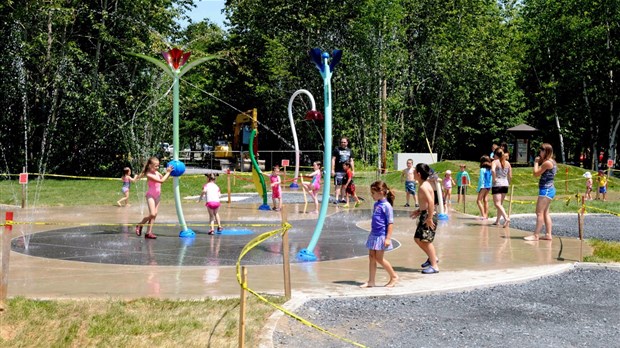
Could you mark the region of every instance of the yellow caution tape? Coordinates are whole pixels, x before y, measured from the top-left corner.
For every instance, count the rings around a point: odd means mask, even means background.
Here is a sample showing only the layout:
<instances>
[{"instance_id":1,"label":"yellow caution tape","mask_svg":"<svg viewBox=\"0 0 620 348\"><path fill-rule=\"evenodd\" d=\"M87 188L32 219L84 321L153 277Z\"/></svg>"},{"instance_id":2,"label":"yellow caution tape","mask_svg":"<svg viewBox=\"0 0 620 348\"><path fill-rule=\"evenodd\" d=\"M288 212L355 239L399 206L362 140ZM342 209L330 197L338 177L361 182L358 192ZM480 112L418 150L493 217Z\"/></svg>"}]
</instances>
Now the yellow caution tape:
<instances>
[{"instance_id":1,"label":"yellow caution tape","mask_svg":"<svg viewBox=\"0 0 620 348\"><path fill-rule=\"evenodd\" d=\"M620 213L615 212L608 210L595 207L591 206L585 206L595 211L598 211L606 213L617 216L620 216Z\"/></svg>"},{"instance_id":2,"label":"yellow caution tape","mask_svg":"<svg viewBox=\"0 0 620 348\"><path fill-rule=\"evenodd\" d=\"M280 229L264 233L256 237L244 246L238 258L236 265L236 273L238 282L240 286L268 305L272 306L286 315L294 319L307 326L311 327L340 340L349 343L358 347L366 347L366 346L346 338L337 335L299 316L276 304L271 302L253 290L247 287L247 284L242 281L241 276L241 260L248 252L261 243L275 235L284 233L292 227L289 223L284 223Z\"/></svg>"},{"instance_id":3,"label":"yellow caution tape","mask_svg":"<svg viewBox=\"0 0 620 348\"><path fill-rule=\"evenodd\" d=\"M11 221L7 220L5 225L33 225L40 226L44 225L59 226L132 226L137 224L135 223L81 223L59 222L43 222L37 221L25 222ZM281 224L260 224L240 223L238 224L222 224L223 227L274 227L281 226ZM153 226L161 226L170 227L181 226L177 223L154 223ZM207 227L211 225L207 223L202 224L186 224L186 226L195 227Z\"/></svg>"}]
</instances>

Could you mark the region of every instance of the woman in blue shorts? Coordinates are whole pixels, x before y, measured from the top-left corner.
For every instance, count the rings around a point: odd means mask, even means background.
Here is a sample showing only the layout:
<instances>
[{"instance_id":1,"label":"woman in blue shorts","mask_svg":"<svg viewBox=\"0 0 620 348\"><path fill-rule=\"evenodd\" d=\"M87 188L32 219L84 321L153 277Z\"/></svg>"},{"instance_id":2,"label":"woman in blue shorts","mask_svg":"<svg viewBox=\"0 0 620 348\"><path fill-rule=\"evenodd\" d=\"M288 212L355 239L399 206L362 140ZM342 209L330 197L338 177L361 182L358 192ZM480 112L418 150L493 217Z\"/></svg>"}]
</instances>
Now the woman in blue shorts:
<instances>
[{"instance_id":1,"label":"woman in blue shorts","mask_svg":"<svg viewBox=\"0 0 620 348\"><path fill-rule=\"evenodd\" d=\"M549 211L550 204L555 196L556 192L554 185L554 180L557 170L557 164L553 158L553 149L551 145L547 143L543 143L540 150L540 155L535 159L533 172L534 176L539 177L539 193L536 208L536 225L534 233L532 236L525 237L525 240L531 241L548 240L552 240L552 223ZM543 238L539 236L542 229L543 224L545 225L546 234Z\"/></svg>"}]
</instances>

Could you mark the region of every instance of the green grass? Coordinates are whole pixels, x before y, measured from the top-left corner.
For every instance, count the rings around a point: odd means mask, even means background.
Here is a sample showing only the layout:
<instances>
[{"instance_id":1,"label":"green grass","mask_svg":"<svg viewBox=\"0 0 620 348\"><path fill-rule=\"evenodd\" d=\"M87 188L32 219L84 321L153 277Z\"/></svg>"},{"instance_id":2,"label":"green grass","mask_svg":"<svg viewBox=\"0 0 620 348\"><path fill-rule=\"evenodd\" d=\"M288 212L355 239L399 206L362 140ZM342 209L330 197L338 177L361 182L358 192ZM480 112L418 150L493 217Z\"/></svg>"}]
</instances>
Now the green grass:
<instances>
[{"instance_id":1,"label":"green grass","mask_svg":"<svg viewBox=\"0 0 620 348\"><path fill-rule=\"evenodd\" d=\"M112 300L34 300L17 297L7 301L5 310L0 313L0 346L5 347L199 347L237 347L238 339L239 299L188 301L145 299L130 301ZM273 312L273 308L249 295L246 313L246 342L248 347L257 346L257 335L264 325L266 319ZM284 297L268 297L269 301L279 304L284 302Z\"/></svg>"},{"instance_id":2,"label":"green grass","mask_svg":"<svg viewBox=\"0 0 620 348\"><path fill-rule=\"evenodd\" d=\"M590 262L604 263L611 262L620 262L620 243L612 242L597 240L590 240L589 243L594 249L593 255L585 257L583 261Z\"/></svg>"}]
</instances>

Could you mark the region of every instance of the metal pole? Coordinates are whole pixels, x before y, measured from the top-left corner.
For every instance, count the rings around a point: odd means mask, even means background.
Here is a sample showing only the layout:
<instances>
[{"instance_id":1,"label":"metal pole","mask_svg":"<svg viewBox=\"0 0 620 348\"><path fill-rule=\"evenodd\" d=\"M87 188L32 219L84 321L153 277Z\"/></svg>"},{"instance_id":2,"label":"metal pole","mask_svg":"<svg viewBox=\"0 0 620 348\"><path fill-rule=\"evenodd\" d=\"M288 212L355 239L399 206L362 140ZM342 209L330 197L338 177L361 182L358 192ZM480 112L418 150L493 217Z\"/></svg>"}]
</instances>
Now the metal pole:
<instances>
[{"instance_id":1,"label":"metal pole","mask_svg":"<svg viewBox=\"0 0 620 348\"><path fill-rule=\"evenodd\" d=\"M26 188L27 183L21 185L22 187L21 204L21 208L23 209L25 208L25 204ZM26 173L26 167L24 166L22 170L22 173Z\"/></svg>"}]
</instances>

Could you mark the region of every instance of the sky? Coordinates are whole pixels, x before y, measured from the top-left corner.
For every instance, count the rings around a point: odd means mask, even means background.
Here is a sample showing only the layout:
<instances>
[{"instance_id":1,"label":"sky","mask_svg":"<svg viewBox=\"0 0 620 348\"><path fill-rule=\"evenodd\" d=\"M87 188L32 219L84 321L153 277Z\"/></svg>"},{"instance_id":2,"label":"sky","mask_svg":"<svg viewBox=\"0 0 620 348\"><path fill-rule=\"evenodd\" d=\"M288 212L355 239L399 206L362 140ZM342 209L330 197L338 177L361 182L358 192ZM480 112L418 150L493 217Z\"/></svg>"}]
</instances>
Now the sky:
<instances>
[{"instance_id":1,"label":"sky","mask_svg":"<svg viewBox=\"0 0 620 348\"><path fill-rule=\"evenodd\" d=\"M224 25L225 16L221 12L225 4L225 0L199 0L195 2L196 6L188 15L192 20L194 22L199 22L206 18L223 28L225 28ZM185 26L187 22L180 22L181 25Z\"/></svg>"}]
</instances>

